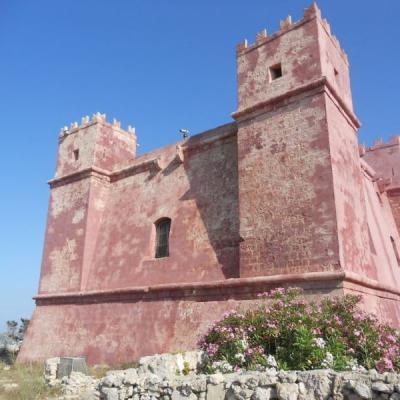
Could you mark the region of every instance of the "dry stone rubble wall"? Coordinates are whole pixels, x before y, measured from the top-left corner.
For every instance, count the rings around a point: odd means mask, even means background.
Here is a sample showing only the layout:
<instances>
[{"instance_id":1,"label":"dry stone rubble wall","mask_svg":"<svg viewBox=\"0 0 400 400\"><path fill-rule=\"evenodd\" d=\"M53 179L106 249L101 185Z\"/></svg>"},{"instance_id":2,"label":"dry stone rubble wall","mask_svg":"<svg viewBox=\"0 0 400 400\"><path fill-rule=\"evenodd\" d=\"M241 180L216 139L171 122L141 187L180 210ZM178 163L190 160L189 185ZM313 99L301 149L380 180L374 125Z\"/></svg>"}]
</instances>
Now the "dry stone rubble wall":
<instances>
[{"instance_id":1,"label":"dry stone rubble wall","mask_svg":"<svg viewBox=\"0 0 400 400\"><path fill-rule=\"evenodd\" d=\"M400 400L400 375L392 373L379 374L376 370L360 372L337 372L330 370L296 371L280 371L272 368L264 371L245 371L226 374L219 373L208 375L197 372L201 361L201 353L192 352L184 354L163 354L140 359L138 368L110 371L104 378L96 379L74 371L70 377L64 377L61 382L65 400L75 399L98 400L273 400L354 400L362 399L393 400ZM54 385L54 358L46 369L48 371L47 382Z\"/></svg>"}]
</instances>

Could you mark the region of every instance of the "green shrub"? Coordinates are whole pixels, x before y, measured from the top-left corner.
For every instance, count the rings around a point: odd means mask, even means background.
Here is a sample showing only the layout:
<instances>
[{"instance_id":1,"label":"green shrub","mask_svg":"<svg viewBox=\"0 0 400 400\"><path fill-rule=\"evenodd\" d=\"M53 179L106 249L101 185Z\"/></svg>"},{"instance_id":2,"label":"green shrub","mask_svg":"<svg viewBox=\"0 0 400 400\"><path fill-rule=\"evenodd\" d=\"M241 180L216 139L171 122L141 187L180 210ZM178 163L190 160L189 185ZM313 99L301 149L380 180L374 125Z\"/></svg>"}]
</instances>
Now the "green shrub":
<instances>
[{"instance_id":1,"label":"green shrub","mask_svg":"<svg viewBox=\"0 0 400 400\"><path fill-rule=\"evenodd\" d=\"M324 368L331 368L338 371L345 370L359 370L375 368L379 371L400 371L400 336L396 330L384 324L380 324L374 315L361 311L358 305L362 297L350 295L334 298L327 298L318 303L301 299L302 290L298 288L279 288L261 295L260 305L256 308L241 312L233 310L225 314L222 320L213 325L199 345L206 353L205 372L229 372L233 370L277 367L286 370L306 370Z\"/></svg>"}]
</instances>

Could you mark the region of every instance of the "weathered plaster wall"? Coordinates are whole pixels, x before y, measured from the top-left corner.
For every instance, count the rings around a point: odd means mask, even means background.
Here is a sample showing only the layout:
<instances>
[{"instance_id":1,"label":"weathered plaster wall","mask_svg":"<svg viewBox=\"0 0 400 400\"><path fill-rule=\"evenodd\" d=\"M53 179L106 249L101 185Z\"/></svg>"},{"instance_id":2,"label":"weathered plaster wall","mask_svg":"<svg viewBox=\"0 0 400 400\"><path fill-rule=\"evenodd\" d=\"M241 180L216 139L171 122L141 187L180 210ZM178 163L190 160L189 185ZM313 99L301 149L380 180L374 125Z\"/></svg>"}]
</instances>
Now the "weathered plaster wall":
<instances>
[{"instance_id":1,"label":"weathered plaster wall","mask_svg":"<svg viewBox=\"0 0 400 400\"><path fill-rule=\"evenodd\" d=\"M90 185L89 180L83 180L73 183L68 186L62 186L54 187L50 195L49 208L45 242L43 255L39 293L54 293L70 291L78 291L80 287L81 270L85 244L87 210L89 197Z\"/></svg>"},{"instance_id":2,"label":"weathered plaster wall","mask_svg":"<svg viewBox=\"0 0 400 400\"><path fill-rule=\"evenodd\" d=\"M238 276L238 224L237 151L235 125L230 125L231 135L222 140L206 143L207 133L202 138L190 139L185 143L185 158L183 164L174 160L176 148L172 145L139 158L134 162L141 163L146 159L159 158L164 170L156 172L143 171L119 180L111 184L110 192L99 235L96 240L90 275L86 286L87 290L128 287L173 282L184 282L214 280ZM170 255L166 258L155 258L155 222L164 217L171 218Z\"/></svg>"},{"instance_id":3,"label":"weathered plaster wall","mask_svg":"<svg viewBox=\"0 0 400 400\"><path fill-rule=\"evenodd\" d=\"M61 181L54 182L50 202L47 239L43 261L43 269L40 293L67 291L107 289L175 282L214 280L238 276L238 197L236 124L229 124L184 141L184 162L176 160L176 144L152 152L129 162L129 168L139 166L137 170L109 177L93 175L73 179L59 176ZM67 159L65 155L73 151L73 146L65 141L80 143L83 159L85 155L84 140L104 141L103 134L109 127L102 124L89 126L94 136L88 138L89 132L85 129L70 134L60 146L59 171L72 171L74 160ZM163 217L169 217L172 221L170 239L170 257L155 259L155 222ZM108 165L118 172L128 160L121 156ZM153 160L157 160L161 168L140 168ZM115 134L112 130L107 133L112 139Z\"/></svg>"},{"instance_id":4,"label":"weathered plaster wall","mask_svg":"<svg viewBox=\"0 0 400 400\"><path fill-rule=\"evenodd\" d=\"M87 303L83 300L77 304L67 304L39 305L35 311L19 355L19 361L43 360L55 356L87 356L90 364L107 363L113 365L135 360L144 355L159 353L196 349L198 341L211 325L222 316L225 311L253 306L258 303L257 294L271 286L259 285L255 287L230 288L216 287L204 291L198 290L192 292L188 291L185 296L178 289L151 294L143 292L124 299L96 303L96 299ZM315 282L304 286L311 297L323 294L339 295L343 293L342 289L335 282Z\"/></svg>"},{"instance_id":5,"label":"weathered plaster wall","mask_svg":"<svg viewBox=\"0 0 400 400\"><path fill-rule=\"evenodd\" d=\"M326 101L321 84L326 67L326 59L321 57L321 40L322 30L319 10L312 7L305 11L305 18L297 23L283 22L279 33L263 38L258 37L257 43L249 47L239 47L237 56L238 74L238 110L235 115L238 122L240 233L243 240L240 246L240 268L242 276L265 275L283 273L336 270L340 268L336 227L336 219L329 143L328 118L326 111ZM283 76L273 80L270 67L280 63ZM339 69L347 69L341 60ZM327 54L330 49L328 45L323 50Z\"/></svg>"},{"instance_id":6,"label":"weathered plaster wall","mask_svg":"<svg viewBox=\"0 0 400 400\"><path fill-rule=\"evenodd\" d=\"M330 96L326 96L326 105L330 145L330 149L336 210L337 214L337 225L340 250L340 261L343 268L367 274L370 260L368 230L366 219L366 214L364 193L362 189L362 176L358 151L358 145L356 129L352 127L342 110Z\"/></svg>"},{"instance_id":7,"label":"weathered plaster wall","mask_svg":"<svg viewBox=\"0 0 400 400\"><path fill-rule=\"evenodd\" d=\"M289 104L272 110L255 118L239 123L238 141L239 157L239 189L241 224L240 234L243 239L240 248L241 276L332 270L339 268L339 263L332 178L326 120L324 96L320 93L316 95L296 100Z\"/></svg>"}]
</instances>

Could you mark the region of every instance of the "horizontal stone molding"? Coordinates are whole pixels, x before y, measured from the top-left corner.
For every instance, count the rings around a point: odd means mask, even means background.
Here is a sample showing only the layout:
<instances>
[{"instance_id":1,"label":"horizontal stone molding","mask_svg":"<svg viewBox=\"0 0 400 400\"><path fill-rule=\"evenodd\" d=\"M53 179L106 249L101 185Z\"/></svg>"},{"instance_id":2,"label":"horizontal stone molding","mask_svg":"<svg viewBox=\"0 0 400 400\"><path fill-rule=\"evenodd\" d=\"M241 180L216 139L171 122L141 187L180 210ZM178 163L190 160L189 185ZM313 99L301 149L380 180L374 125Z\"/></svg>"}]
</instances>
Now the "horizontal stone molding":
<instances>
[{"instance_id":1,"label":"horizontal stone molding","mask_svg":"<svg viewBox=\"0 0 400 400\"><path fill-rule=\"evenodd\" d=\"M191 298L203 301L209 301L233 298L238 299L256 298L257 294L270 289L279 285L293 285L306 286L306 290L313 291L332 288L342 288L346 283L356 285L359 292L367 293L364 288L375 291L374 295L400 301L400 291L397 289L351 272L342 272L313 272L301 274L286 274L269 276L245 278L238 278L209 282L197 282L170 284L161 284L150 286L142 286L109 290L105 290L51 294L39 294L33 298L38 305L67 304L105 303L109 302L173 300ZM307 283L313 283L308 289ZM321 282L321 287L318 286L317 282Z\"/></svg>"},{"instance_id":2,"label":"horizontal stone molding","mask_svg":"<svg viewBox=\"0 0 400 400\"><path fill-rule=\"evenodd\" d=\"M319 89L328 93L328 95L332 96L341 108L355 129L362 127L360 122L354 113L341 98L334 87L330 83L326 77L321 77L321 78L287 91L283 94L261 102L246 108L237 110L230 115L238 121L252 117L255 112L285 103L289 99L303 93L313 91L311 90Z\"/></svg>"}]
</instances>

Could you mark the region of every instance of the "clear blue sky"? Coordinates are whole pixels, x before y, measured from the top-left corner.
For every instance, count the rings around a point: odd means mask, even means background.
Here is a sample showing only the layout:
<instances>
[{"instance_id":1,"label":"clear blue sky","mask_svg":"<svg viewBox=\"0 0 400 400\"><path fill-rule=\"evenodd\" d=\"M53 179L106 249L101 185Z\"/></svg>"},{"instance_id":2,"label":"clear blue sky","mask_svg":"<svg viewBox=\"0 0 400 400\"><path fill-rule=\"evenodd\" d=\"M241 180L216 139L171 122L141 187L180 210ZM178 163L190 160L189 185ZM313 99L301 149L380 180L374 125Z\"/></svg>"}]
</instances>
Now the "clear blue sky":
<instances>
[{"instance_id":1,"label":"clear blue sky","mask_svg":"<svg viewBox=\"0 0 400 400\"><path fill-rule=\"evenodd\" d=\"M0 0L0 54L1 176L0 219L0 332L8 319L29 318L33 309L32 297L37 291L49 193L46 181L53 176L59 128L99 110L119 119L125 127L130 123L136 127L142 152L179 140L178 128L187 127L194 133L225 123L236 106L235 67L235 45L246 37L253 42L256 33L266 27L269 32L277 31L279 22L290 13L296 21L301 17L303 8L310 4L310 0L249 0L245 1L225 0L113 0L58 1L50 0ZM360 133L360 141L370 143L375 138L400 133L399 107L400 79L399 67L400 63L400 2L396 0L321 0L319 4L350 59L354 103L356 112L363 124Z\"/></svg>"}]
</instances>

